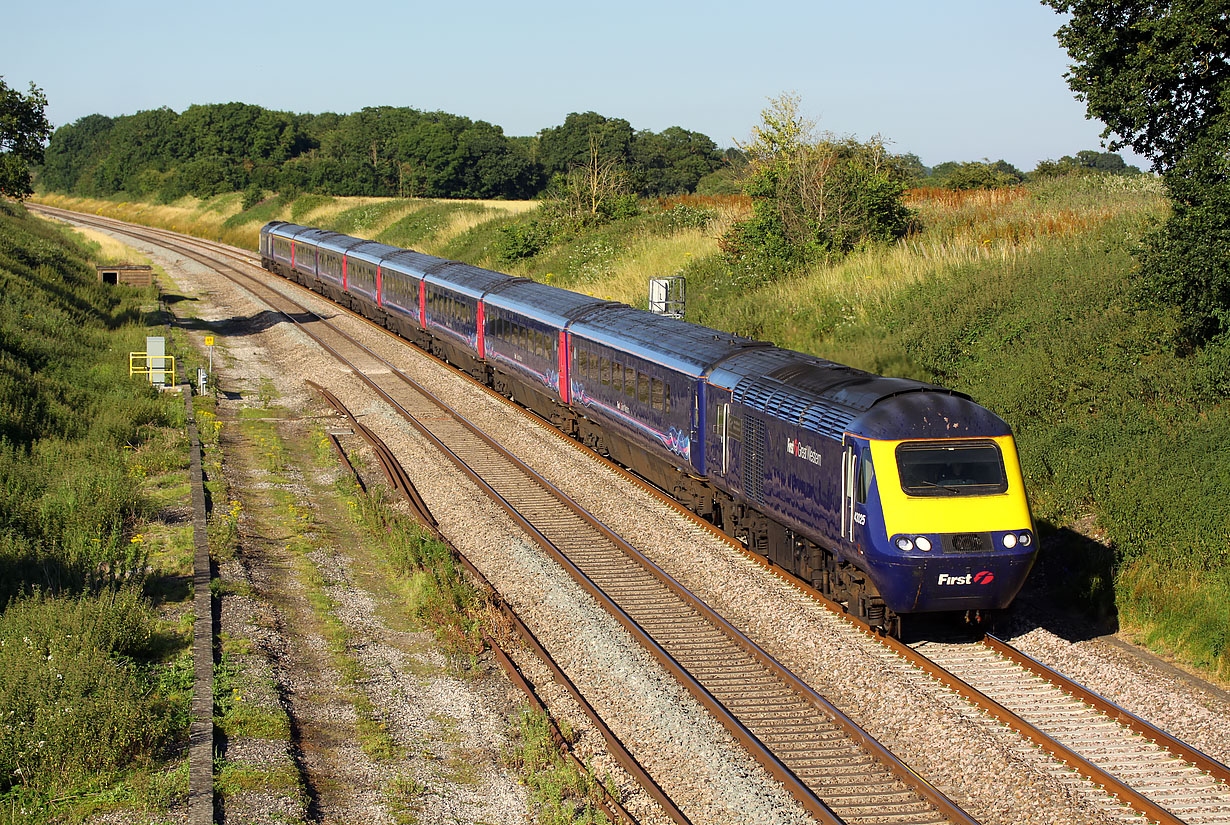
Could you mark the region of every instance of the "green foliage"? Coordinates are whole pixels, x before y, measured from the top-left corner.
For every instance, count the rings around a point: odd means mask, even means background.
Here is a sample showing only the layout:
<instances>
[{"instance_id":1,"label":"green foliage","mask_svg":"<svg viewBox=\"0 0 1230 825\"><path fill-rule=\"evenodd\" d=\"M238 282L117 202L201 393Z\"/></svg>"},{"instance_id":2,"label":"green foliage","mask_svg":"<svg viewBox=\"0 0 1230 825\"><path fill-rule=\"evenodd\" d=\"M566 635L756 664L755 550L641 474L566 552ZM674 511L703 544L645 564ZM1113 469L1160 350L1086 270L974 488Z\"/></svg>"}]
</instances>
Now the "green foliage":
<instances>
[{"instance_id":1,"label":"green foliage","mask_svg":"<svg viewBox=\"0 0 1230 825\"><path fill-rule=\"evenodd\" d=\"M578 769L575 764L565 758L552 736L550 724L546 717L539 713L523 712L516 732L517 744L507 761L520 773L530 793L536 821L542 825L599 825L610 821L597 805L601 798L601 788L591 775Z\"/></svg>"},{"instance_id":2,"label":"green foliage","mask_svg":"<svg viewBox=\"0 0 1230 825\"><path fill-rule=\"evenodd\" d=\"M630 191L648 196L693 191L699 180L722 164L717 148L707 136L677 127L634 133L627 121L590 113L569 115L562 126L544 129L537 138L508 138L498 126L450 114L395 107L372 107L350 114L296 115L238 103L191 106L181 115L165 107L113 119L94 114L54 131L39 180L44 188L94 197L107 197L121 192L166 203L187 195L206 197L226 191L300 191L339 196L384 196L440 198L528 198L539 192L555 173L566 175L576 166L584 164L592 136L603 154L629 170Z\"/></svg>"},{"instance_id":3,"label":"green foliage","mask_svg":"<svg viewBox=\"0 0 1230 825\"><path fill-rule=\"evenodd\" d=\"M1224 150L1214 148L1218 142L1207 141L1196 147L1166 174L1164 180L1173 204L1172 214L1163 226L1149 236L1140 255L1141 277L1136 287L1137 294L1146 304L1177 305L1182 319L1181 340L1192 343L1206 342L1217 337L1230 338L1230 163Z\"/></svg>"},{"instance_id":4,"label":"green foliage","mask_svg":"<svg viewBox=\"0 0 1230 825\"><path fill-rule=\"evenodd\" d=\"M30 218L20 206L0 203L0 608L0 806L12 805L46 817L87 785L97 790L137 765L148 765L188 731L187 694L182 661L160 665L161 651L169 646L141 592L149 561L144 536L130 535L132 523L147 507L139 485L148 472L166 468L166 458L140 449L162 426L183 421L147 384L127 376L128 352L143 348L140 304L152 300L152 293L101 286L79 247L50 224Z\"/></svg>"},{"instance_id":5,"label":"green foliage","mask_svg":"<svg viewBox=\"0 0 1230 825\"><path fill-rule=\"evenodd\" d=\"M395 512L384 498L380 494L355 497L352 513L379 545L394 577L408 582L406 598L412 615L433 631L443 651L455 657L476 655L484 649L484 620L488 606L486 600L470 582L446 545L432 537L417 524Z\"/></svg>"},{"instance_id":6,"label":"green foliage","mask_svg":"<svg viewBox=\"0 0 1230 825\"><path fill-rule=\"evenodd\" d=\"M944 188L956 190L989 189L1018 185L1024 181L1025 176L1012 165L1001 159L995 162L985 161L958 162L952 161L939 164L933 168L926 183Z\"/></svg>"},{"instance_id":7,"label":"green foliage","mask_svg":"<svg viewBox=\"0 0 1230 825\"><path fill-rule=\"evenodd\" d=\"M749 163L743 191L753 199L753 217L733 226L719 243L731 266L768 279L813 260L844 255L860 246L901 238L910 226L912 215L904 203L905 167L890 157L883 141L877 138L862 144L852 139L815 138L813 124L802 116L797 97L783 94L762 111L762 124L754 129L752 140L744 147Z\"/></svg>"},{"instance_id":8,"label":"green foliage","mask_svg":"<svg viewBox=\"0 0 1230 825\"><path fill-rule=\"evenodd\" d=\"M1105 136L1115 135L1111 149L1130 145L1162 171L1175 208L1167 224L1148 239L1141 255L1143 287L1156 300L1177 305L1183 317L1182 338L1195 346L1230 331L1230 273L1224 243L1230 228L1227 158L1230 153L1230 77L1224 56L1230 51L1230 33L1223 4L1183 0L1161 3L1137 0L1043 0L1048 5L1072 17L1056 34L1075 63L1067 76L1070 87L1087 104L1088 114L1106 123Z\"/></svg>"},{"instance_id":9,"label":"green foliage","mask_svg":"<svg viewBox=\"0 0 1230 825\"><path fill-rule=\"evenodd\" d=\"M134 758L150 755L187 729L187 698L174 678L163 682L178 697L174 707L157 688L157 676L148 663L155 620L136 589L127 588L72 598L37 595L9 602L0 619L0 792L18 786L37 791L63 791L126 768Z\"/></svg>"},{"instance_id":10,"label":"green foliage","mask_svg":"<svg viewBox=\"0 0 1230 825\"><path fill-rule=\"evenodd\" d=\"M499 226L497 238L494 244L494 250L497 262L503 264L508 264L521 259L533 257L551 245L556 236L556 231L550 221L535 215L524 220Z\"/></svg>"},{"instance_id":11,"label":"green foliage","mask_svg":"<svg viewBox=\"0 0 1230 825\"><path fill-rule=\"evenodd\" d=\"M1041 160L1029 177L1039 178L1081 174L1108 174L1129 176L1142 174L1140 169L1134 166L1128 166L1120 154L1093 150L1080 150L1075 157L1066 155L1057 160Z\"/></svg>"},{"instance_id":12,"label":"green foliage","mask_svg":"<svg viewBox=\"0 0 1230 825\"><path fill-rule=\"evenodd\" d=\"M1162 172L1169 169L1194 146L1205 139L1209 130L1225 118L1230 100L1230 75L1225 68L1225 55L1230 52L1230 33L1223 4L1188 0L1043 0L1044 4L1072 17L1056 33L1074 63L1066 76L1070 87L1087 105L1089 116L1106 124L1104 136L1117 136L1110 144L1111 151L1130 145L1140 154L1151 158Z\"/></svg>"},{"instance_id":13,"label":"green foliage","mask_svg":"<svg viewBox=\"0 0 1230 825\"><path fill-rule=\"evenodd\" d=\"M31 82L27 95L10 88L0 75L0 197L23 198L33 192L29 165L42 162L43 147L52 132L44 112L47 103L45 95Z\"/></svg>"}]
</instances>

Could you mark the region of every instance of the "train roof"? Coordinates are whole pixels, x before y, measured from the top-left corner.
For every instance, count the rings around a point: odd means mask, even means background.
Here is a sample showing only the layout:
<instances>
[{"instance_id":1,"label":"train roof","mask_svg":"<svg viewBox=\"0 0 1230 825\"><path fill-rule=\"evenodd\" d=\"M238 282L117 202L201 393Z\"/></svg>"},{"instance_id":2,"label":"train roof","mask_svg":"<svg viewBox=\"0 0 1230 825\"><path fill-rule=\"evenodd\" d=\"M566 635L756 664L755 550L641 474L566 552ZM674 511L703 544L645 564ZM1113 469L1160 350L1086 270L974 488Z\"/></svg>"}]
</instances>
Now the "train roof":
<instances>
[{"instance_id":1,"label":"train roof","mask_svg":"<svg viewBox=\"0 0 1230 825\"><path fill-rule=\"evenodd\" d=\"M474 299L481 299L486 292L499 285L509 281L522 279L502 273L454 261L436 258L437 263L425 269L423 279L428 283L448 288Z\"/></svg>"},{"instance_id":2,"label":"train roof","mask_svg":"<svg viewBox=\"0 0 1230 825\"><path fill-rule=\"evenodd\" d=\"M308 227L283 221L272 221L265 225L262 230L269 234L289 238L293 238L297 235L308 230Z\"/></svg>"},{"instance_id":3,"label":"train roof","mask_svg":"<svg viewBox=\"0 0 1230 825\"><path fill-rule=\"evenodd\" d=\"M663 365L698 378L722 360L745 348L767 346L763 342L659 315L620 304L594 309L569 327L572 334Z\"/></svg>"},{"instance_id":4,"label":"train roof","mask_svg":"<svg viewBox=\"0 0 1230 825\"><path fill-rule=\"evenodd\" d=\"M709 383L732 391L732 401L838 439L847 431L869 438L888 440L966 436L989 437L1009 434L1003 421L962 394L925 382L880 376L814 356L777 348L738 352L719 365L708 378Z\"/></svg>"},{"instance_id":5,"label":"train roof","mask_svg":"<svg viewBox=\"0 0 1230 825\"><path fill-rule=\"evenodd\" d=\"M382 268L393 270L421 280L426 272L434 267L439 267L442 263L446 263L445 259L428 255L414 250L404 249L398 249L387 257L382 263Z\"/></svg>"},{"instance_id":6,"label":"train roof","mask_svg":"<svg viewBox=\"0 0 1230 825\"><path fill-rule=\"evenodd\" d=\"M497 286L484 297L484 303L490 307L507 310L557 328L563 329L572 321L589 313L598 307L618 305L612 302L564 289L528 280L518 279Z\"/></svg>"},{"instance_id":7,"label":"train roof","mask_svg":"<svg viewBox=\"0 0 1230 825\"><path fill-rule=\"evenodd\" d=\"M322 237L316 240L318 248L341 254L345 254L352 248L365 243L363 239L353 237L337 233L329 233L326 237Z\"/></svg>"},{"instance_id":8,"label":"train roof","mask_svg":"<svg viewBox=\"0 0 1230 825\"><path fill-rule=\"evenodd\" d=\"M349 248L346 253L348 257L362 260L373 264L382 265L384 260L401 249L397 247L375 241L363 240L359 243Z\"/></svg>"}]
</instances>

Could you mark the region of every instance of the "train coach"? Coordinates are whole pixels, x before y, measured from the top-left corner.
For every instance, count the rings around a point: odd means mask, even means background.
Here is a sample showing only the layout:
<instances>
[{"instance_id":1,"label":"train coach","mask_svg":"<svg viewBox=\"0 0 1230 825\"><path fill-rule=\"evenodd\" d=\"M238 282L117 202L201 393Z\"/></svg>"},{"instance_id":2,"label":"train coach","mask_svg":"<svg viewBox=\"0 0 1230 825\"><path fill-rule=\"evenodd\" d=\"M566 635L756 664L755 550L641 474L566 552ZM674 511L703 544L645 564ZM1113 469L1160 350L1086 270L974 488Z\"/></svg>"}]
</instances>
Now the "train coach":
<instances>
[{"instance_id":1,"label":"train coach","mask_svg":"<svg viewBox=\"0 0 1230 825\"><path fill-rule=\"evenodd\" d=\"M260 251L264 267L322 293L376 321L542 416L562 431L632 469L758 553L816 586L871 624L899 634L903 615L957 611L973 622L1012 603L1035 559L1036 541L1012 434L1004 421L960 393L922 382L877 376L820 358L505 274L331 232L275 221L262 228Z\"/></svg>"}]
</instances>

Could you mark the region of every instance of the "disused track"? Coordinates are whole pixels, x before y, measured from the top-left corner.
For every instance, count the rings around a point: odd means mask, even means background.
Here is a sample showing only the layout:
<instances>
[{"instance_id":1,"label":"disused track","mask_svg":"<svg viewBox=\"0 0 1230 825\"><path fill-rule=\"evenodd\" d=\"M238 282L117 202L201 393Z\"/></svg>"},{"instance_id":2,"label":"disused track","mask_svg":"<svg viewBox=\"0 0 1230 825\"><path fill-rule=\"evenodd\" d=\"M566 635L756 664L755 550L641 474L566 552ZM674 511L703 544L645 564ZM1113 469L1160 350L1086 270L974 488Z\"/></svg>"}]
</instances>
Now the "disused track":
<instances>
[{"instance_id":1,"label":"disused track","mask_svg":"<svg viewBox=\"0 0 1230 825\"><path fill-rule=\"evenodd\" d=\"M202 242L186 242L168 233L73 214L73 220L148 239L210 266L292 321L391 404L501 506L683 684L812 815L824 823L925 825L946 822L973 825L974 820L880 745L872 737L643 556L530 469L394 367L303 306L237 268L189 248Z\"/></svg>"},{"instance_id":2,"label":"disused track","mask_svg":"<svg viewBox=\"0 0 1230 825\"><path fill-rule=\"evenodd\" d=\"M1098 705L1084 689L1073 683L1047 687L1051 694L1030 683L1042 666L987 664L985 651L995 643L990 639L982 645L908 647L878 636L885 645L954 690L1125 803L1111 812L1130 817L1137 811L1160 823L1230 823L1230 776L1225 767L1110 704ZM713 700L737 706L741 700L731 688L750 677L731 669L736 659L718 660L719 652L688 640L706 638L716 630L712 620L704 630L686 630L676 639L669 627L653 618L663 609L656 601L656 587L673 588L659 577L654 584L646 579L622 595L629 606L624 624L640 626L637 615L663 639L662 650L681 667L692 664L698 676L706 676ZM616 591L636 570L616 567L578 550L577 579L590 578L595 590L605 585ZM794 746L788 726L774 726L785 717L773 712L751 709L749 734L759 729L769 742L780 736L786 750ZM754 679L766 706L797 688ZM1022 697L1039 695L1038 708L1074 702L1068 695L1079 697L1079 703L1051 713L1031 709ZM1119 757L1151 749L1157 752L1140 760ZM634 564L653 579L652 565L646 560ZM817 599L824 598L797 581L783 576ZM794 739L820 734L817 728L794 734ZM225 255L247 261L254 260L228 249ZM1047 681L1062 682L1064 677L1054 673ZM929 660L922 650L938 656L939 662ZM1073 724L1078 717L1085 718L1084 728ZM1097 736L1081 731L1099 730ZM840 605L827 604L840 613ZM593 572L588 578L582 567Z\"/></svg>"}]
</instances>

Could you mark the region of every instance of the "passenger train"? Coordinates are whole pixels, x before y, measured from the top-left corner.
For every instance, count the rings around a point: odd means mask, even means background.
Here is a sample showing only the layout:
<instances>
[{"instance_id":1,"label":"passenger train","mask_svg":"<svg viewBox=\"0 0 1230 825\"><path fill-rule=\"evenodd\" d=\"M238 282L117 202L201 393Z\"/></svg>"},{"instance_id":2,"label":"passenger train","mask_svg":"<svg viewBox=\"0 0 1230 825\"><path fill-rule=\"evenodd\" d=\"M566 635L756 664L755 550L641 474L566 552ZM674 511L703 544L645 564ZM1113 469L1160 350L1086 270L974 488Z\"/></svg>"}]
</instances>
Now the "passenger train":
<instances>
[{"instance_id":1,"label":"passenger train","mask_svg":"<svg viewBox=\"0 0 1230 825\"><path fill-rule=\"evenodd\" d=\"M1012 433L1004 421L963 394L922 382L877 376L817 357L521 278L338 233L274 220L260 231L262 266L353 309L542 416L565 433L636 472L760 555L799 576L873 626L897 635L908 614L956 611L972 622L1011 604L1034 562L1037 544Z\"/></svg>"}]
</instances>

